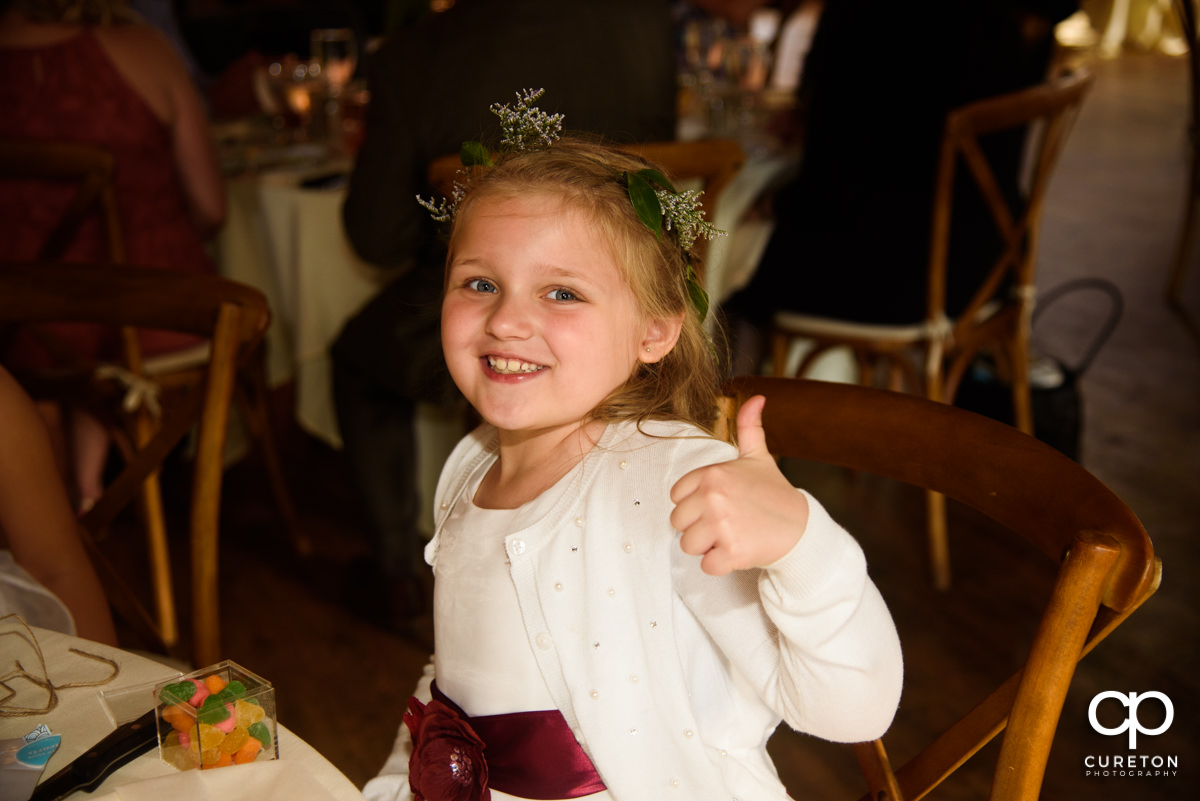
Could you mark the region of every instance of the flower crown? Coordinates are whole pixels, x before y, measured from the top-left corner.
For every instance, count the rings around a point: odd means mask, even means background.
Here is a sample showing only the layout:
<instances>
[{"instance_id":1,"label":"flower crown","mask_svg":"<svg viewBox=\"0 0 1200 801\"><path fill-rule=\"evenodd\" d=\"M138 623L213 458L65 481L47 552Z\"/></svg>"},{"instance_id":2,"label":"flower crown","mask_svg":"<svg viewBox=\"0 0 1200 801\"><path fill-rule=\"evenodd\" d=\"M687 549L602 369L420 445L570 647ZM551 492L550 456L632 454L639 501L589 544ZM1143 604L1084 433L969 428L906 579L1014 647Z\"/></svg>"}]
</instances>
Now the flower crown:
<instances>
[{"instance_id":1,"label":"flower crown","mask_svg":"<svg viewBox=\"0 0 1200 801\"><path fill-rule=\"evenodd\" d=\"M705 220L698 190L677 191L668 179L658 170L648 168L633 172L621 172L615 177L626 188L637 218L661 240L663 229L674 232L686 266L685 278L691 303L702 323L707 315L709 299L692 266L691 250L698 238L710 240L726 234ZM560 138L563 114L546 114L532 104L544 94L544 89L518 91L516 105L493 103L489 110L500 119L501 131L500 148L502 153L539 150L549 147ZM416 196L417 202L429 211L436 222L447 222L452 219L467 189L471 168L496 166L491 153L480 141L463 142L459 155L463 166L452 186L451 197L436 201Z\"/></svg>"}]
</instances>

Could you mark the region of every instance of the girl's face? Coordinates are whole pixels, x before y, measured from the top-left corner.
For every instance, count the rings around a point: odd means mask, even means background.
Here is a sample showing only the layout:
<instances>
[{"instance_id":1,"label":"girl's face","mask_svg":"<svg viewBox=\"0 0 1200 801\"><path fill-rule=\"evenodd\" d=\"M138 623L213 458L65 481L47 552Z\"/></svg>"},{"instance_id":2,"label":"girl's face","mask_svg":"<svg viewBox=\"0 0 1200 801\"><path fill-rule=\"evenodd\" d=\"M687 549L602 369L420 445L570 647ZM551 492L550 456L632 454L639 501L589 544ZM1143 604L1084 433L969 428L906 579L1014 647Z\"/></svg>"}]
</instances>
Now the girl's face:
<instances>
[{"instance_id":1,"label":"girl's face","mask_svg":"<svg viewBox=\"0 0 1200 801\"><path fill-rule=\"evenodd\" d=\"M515 198L480 199L469 210L453 244L442 314L442 340L446 363L458 387L483 418L503 431L533 434L575 428L609 394L627 380L639 360L650 362L660 359L664 326L644 319L636 299L616 263L610 247L581 211L564 206L562 199L549 193Z\"/></svg>"}]
</instances>

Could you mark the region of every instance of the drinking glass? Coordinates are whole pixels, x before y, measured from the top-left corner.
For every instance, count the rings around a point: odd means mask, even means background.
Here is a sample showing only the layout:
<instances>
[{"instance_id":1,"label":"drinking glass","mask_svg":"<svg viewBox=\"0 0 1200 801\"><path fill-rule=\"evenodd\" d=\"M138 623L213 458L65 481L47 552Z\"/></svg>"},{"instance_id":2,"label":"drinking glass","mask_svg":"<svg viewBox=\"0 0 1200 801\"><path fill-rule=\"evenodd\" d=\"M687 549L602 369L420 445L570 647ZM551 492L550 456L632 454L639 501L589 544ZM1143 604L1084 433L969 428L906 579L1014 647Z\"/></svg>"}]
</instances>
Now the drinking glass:
<instances>
[{"instance_id":1,"label":"drinking glass","mask_svg":"<svg viewBox=\"0 0 1200 801\"><path fill-rule=\"evenodd\" d=\"M358 54L357 44L353 31L348 28L314 29L311 34L311 59L320 66L320 74L329 87L331 95L338 96L351 79L357 66Z\"/></svg>"}]
</instances>

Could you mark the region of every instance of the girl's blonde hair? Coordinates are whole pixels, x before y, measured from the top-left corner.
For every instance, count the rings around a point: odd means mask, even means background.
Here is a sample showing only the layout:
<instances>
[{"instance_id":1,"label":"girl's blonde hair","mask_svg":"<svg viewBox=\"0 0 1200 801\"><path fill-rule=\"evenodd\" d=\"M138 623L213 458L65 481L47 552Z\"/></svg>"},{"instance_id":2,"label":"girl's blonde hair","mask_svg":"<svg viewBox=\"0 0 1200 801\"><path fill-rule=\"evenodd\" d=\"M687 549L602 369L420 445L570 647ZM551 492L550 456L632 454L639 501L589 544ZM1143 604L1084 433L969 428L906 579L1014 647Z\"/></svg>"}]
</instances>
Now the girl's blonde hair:
<instances>
[{"instance_id":1,"label":"girl's blonde hair","mask_svg":"<svg viewBox=\"0 0 1200 801\"><path fill-rule=\"evenodd\" d=\"M688 297L685 259L673 232L663 231L660 239L638 219L620 174L646 168L661 169L640 157L599 142L575 136L563 138L546 149L514 152L501 157L495 167L480 171L470 181L457 207L448 245L452 259L456 236L476 203L484 199L505 199L546 192L561 197L566 205L584 212L600 228L642 311L650 319L672 319L682 314L683 322L678 342L659 362L648 364L639 361L631 377L593 409L592 418L609 422L660 419L687 421L711 432L716 413L718 366L712 345Z\"/></svg>"}]
</instances>

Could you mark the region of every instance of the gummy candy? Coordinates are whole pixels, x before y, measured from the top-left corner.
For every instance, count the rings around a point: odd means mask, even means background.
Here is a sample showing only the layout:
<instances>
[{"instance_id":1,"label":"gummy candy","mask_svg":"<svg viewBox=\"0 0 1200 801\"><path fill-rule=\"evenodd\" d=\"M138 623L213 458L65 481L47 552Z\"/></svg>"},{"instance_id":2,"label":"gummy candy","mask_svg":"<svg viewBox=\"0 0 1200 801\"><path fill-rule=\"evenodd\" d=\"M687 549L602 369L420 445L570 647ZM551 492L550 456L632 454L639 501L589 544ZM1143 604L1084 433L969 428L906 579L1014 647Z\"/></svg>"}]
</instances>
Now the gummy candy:
<instances>
[{"instance_id":1,"label":"gummy candy","mask_svg":"<svg viewBox=\"0 0 1200 801\"><path fill-rule=\"evenodd\" d=\"M219 696L210 695L198 709L196 717L197 721L201 723L215 724L225 720L231 716L231 711L228 705L222 702Z\"/></svg>"},{"instance_id":2,"label":"gummy candy","mask_svg":"<svg viewBox=\"0 0 1200 801\"><path fill-rule=\"evenodd\" d=\"M238 726L247 728L252 725L262 720L265 716L265 710L258 704L242 700L238 700L234 706L234 714Z\"/></svg>"},{"instance_id":3,"label":"gummy candy","mask_svg":"<svg viewBox=\"0 0 1200 801\"><path fill-rule=\"evenodd\" d=\"M253 738L261 742L263 747L269 747L271 744L271 734L265 724L260 721L248 727L248 734Z\"/></svg>"},{"instance_id":4,"label":"gummy candy","mask_svg":"<svg viewBox=\"0 0 1200 801\"><path fill-rule=\"evenodd\" d=\"M257 756L264 745L257 739L251 736L234 755L232 760L237 764L244 764L253 761Z\"/></svg>"},{"instance_id":5,"label":"gummy candy","mask_svg":"<svg viewBox=\"0 0 1200 801\"><path fill-rule=\"evenodd\" d=\"M221 750L227 753L233 753L239 750L250 738L247 729L239 726L234 728L231 732L224 736L219 746Z\"/></svg>"},{"instance_id":6,"label":"gummy candy","mask_svg":"<svg viewBox=\"0 0 1200 801\"><path fill-rule=\"evenodd\" d=\"M227 673L214 673L201 679L187 678L166 686L159 691L160 717L165 724L162 728L162 758L178 769L211 768L254 761L260 753L272 745L273 737L266 711L257 698L246 699L247 689L243 681L226 679Z\"/></svg>"},{"instance_id":7,"label":"gummy candy","mask_svg":"<svg viewBox=\"0 0 1200 801\"><path fill-rule=\"evenodd\" d=\"M202 723L198 726L200 737L200 741L201 749L205 751L217 748L225 736L224 732L209 724Z\"/></svg>"},{"instance_id":8,"label":"gummy candy","mask_svg":"<svg viewBox=\"0 0 1200 801\"><path fill-rule=\"evenodd\" d=\"M160 694L160 701L164 704L169 705L173 705L185 702L190 702L190 700L197 690L196 684L189 680L185 680L177 683L171 684L165 687Z\"/></svg>"},{"instance_id":9,"label":"gummy candy","mask_svg":"<svg viewBox=\"0 0 1200 801\"><path fill-rule=\"evenodd\" d=\"M211 694L207 686L203 683L196 679L188 679L188 681L194 685L195 690L188 700L193 707L199 707Z\"/></svg>"},{"instance_id":10,"label":"gummy candy","mask_svg":"<svg viewBox=\"0 0 1200 801\"><path fill-rule=\"evenodd\" d=\"M232 764L232 759L231 755L223 752L217 748L206 750L201 751L201 765L206 768L221 767L227 765Z\"/></svg>"},{"instance_id":11,"label":"gummy candy","mask_svg":"<svg viewBox=\"0 0 1200 801\"><path fill-rule=\"evenodd\" d=\"M186 731L192 727L193 716L188 705L184 704L173 704L164 708L161 713L162 718L170 724L176 731Z\"/></svg>"}]
</instances>

